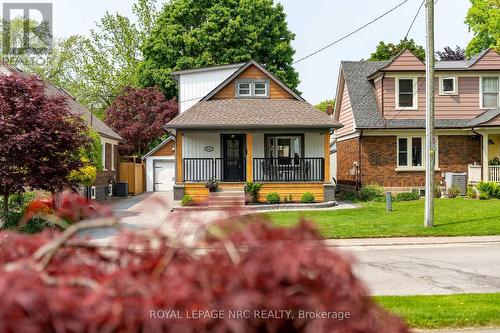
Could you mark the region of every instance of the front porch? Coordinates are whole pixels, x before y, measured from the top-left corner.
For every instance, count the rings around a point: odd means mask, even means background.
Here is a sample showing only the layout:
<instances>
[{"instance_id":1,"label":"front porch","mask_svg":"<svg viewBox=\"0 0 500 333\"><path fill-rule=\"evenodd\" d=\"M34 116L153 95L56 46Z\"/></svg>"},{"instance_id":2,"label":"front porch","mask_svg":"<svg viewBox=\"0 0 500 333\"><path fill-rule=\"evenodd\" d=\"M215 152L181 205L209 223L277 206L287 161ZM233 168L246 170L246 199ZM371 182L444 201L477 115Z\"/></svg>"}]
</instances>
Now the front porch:
<instances>
[{"instance_id":1,"label":"front porch","mask_svg":"<svg viewBox=\"0 0 500 333\"><path fill-rule=\"evenodd\" d=\"M257 130L206 131L200 130L177 131L176 138L176 156L177 160L176 181L176 186L183 189L182 193L190 195L198 202L205 200L208 196L208 191L205 187L205 182L212 178L220 183L219 188L223 190L230 189L243 190L245 182L258 182L263 184L260 194L260 201L265 201L267 194L275 191L283 198L299 201L303 193L310 192L314 194L317 201L329 201L334 199L330 194L325 196L324 189L330 182L330 162L329 158L330 136L330 130L311 130L307 131L293 130L275 130L271 131ZM334 191L328 188L329 193Z\"/></svg>"},{"instance_id":2,"label":"front porch","mask_svg":"<svg viewBox=\"0 0 500 333\"><path fill-rule=\"evenodd\" d=\"M477 183L481 181L491 181L500 183L500 134L490 131L486 132L481 132L482 142L482 150L481 148L482 158L481 165L469 165L468 172L469 183Z\"/></svg>"}]
</instances>

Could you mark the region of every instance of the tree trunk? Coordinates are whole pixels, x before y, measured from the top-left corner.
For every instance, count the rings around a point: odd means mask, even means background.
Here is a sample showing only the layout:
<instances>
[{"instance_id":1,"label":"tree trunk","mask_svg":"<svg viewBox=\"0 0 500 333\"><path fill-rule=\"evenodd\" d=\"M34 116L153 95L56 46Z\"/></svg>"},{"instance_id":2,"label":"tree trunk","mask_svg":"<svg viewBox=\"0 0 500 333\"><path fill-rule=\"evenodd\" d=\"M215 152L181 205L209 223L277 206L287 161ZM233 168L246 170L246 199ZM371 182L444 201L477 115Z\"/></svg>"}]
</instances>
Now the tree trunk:
<instances>
[{"instance_id":1,"label":"tree trunk","mask_svg":"<svg viewBox=\"0 0 500 333\"><path fill-rule=\"evenodd\" d=\"M57 208L56 192L53 190L51 190L52 204L54 210L58 209Z\"/></svg>"},{"instance_id":2,"label":"tree trunk","mask_svg":"<svg viewBox=\"0 0 500 333\"><path fill-rule=\"evenodd\" d=\"M6 212L7 212L9 208L8 203L9 195L8 193L4 193L3 196L3 211Z\"/></svg>"}]
</instances>

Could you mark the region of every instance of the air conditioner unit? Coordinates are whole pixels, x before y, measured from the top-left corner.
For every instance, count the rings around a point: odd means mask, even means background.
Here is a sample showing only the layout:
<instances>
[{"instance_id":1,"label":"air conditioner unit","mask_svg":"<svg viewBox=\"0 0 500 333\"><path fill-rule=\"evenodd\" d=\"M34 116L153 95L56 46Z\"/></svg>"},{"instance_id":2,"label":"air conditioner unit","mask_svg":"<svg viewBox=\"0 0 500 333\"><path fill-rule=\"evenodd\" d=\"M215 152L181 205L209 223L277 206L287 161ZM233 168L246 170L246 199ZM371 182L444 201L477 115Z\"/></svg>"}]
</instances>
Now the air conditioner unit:
<instances>
[{"instance_id":1,"label":"air conditioner unit","mask_svg":"<svg viewBox=\"0 0 500 333\"><path fill-rule=\"evenodd\" d=\"M460 195L466 195L467 179L467 174L465 173L457 173L447 172L445 175L445 182L446 190L450 189L451 187L455 187L459 188L460 192Z\"/></svg>"}]
</instances>

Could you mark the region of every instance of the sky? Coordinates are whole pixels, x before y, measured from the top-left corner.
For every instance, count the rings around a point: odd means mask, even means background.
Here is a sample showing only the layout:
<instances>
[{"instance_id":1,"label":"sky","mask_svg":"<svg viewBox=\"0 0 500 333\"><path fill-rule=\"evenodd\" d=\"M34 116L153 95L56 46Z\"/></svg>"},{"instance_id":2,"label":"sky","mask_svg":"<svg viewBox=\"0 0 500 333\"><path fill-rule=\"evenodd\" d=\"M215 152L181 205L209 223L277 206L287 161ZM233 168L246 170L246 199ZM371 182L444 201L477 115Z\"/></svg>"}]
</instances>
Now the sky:
<instances>
[{"instance_id":1,"label":"sky","mask_svg":"<svg viewBox=\"0 0 500 333\"><path fill-rule=\"evenodd\" d=\"M334 97L340 61L345 60L358 60L368 58L381 40L388 42L397 42L404 37L422 0L408 0L405 4L372 25L343 41L310 58L294 65L301 81L299 88L304 98L313 104ZM286 12L289 29L297 35L292 44L296 51L295 60L328 44L373 19L402 1L403 0L279 0ZM54 8L54 36L59 37L67 37L73 34L87 35L106 11L118 13L132 18L132 6L135 0L52 0ZM435 46L437 51L448 45L465 47L472 37L463 21L470 4L469 0L438 0L435 7ZM425 8L422 9L408 37L415 39L418 44L425 45ZM47 2L38 0L32 0L29 2Z\"/></svg>"}]
</instances>

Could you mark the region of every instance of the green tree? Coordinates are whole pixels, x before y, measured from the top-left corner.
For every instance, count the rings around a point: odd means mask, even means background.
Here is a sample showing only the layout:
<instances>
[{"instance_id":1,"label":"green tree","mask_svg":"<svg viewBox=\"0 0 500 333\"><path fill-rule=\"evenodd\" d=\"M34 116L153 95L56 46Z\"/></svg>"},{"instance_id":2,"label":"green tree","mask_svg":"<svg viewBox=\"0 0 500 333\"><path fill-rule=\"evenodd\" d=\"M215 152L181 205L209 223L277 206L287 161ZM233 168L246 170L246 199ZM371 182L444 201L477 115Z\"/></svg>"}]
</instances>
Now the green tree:
<instances>
[{"instance_id":1,"label":"green tree","mask_svg":"<svg viewBox=\"0 0 500 333\"><path fill-rule=\"evenodd\" d=\"M335 100L333 99L326 99L315 105L316 108L324 112L326 112L327 105L330 104L334 107L335 105Z\"/></svg>"},{"instance_id":2,"label":"green tree","mask_svg":"<svg viewBox=\"0 0 500 333\"><path fill-rule=\"evenodd\" d=\"M368 61L382 61L391 59L397 55L401 52L406 49L410 50L416 57L423 61L425 58L425 49L421 46L416 44L413 39L402 39L398 44L386 43L382 41L378 44L374 53L372 53Z\"/></svg>"},{"instance_id":3,"label":"green tree","mask_svg":"<svg viewBox=\"0 0 500 333\"><path fill-rule=\"evenodd\" d=\"M270 0L209 0L205 1L183 0L173 0L165 5L149 37L144 44L143 51L144 60L139 67L139 80L143 86L160 86L167 98L176 96L176 84L169 74L175 70L248 61L252 58L259 62L290 87L295 90L299 82L298 74L292 66L294 52L291 43L295 36L288 28L283 6Z\"/></svg>"},{"instance_id":4,"label":"green tree","mask_svg":"<svg viewBox=\"0 0 500 333\"><path fill-rule=\"evenodd\" d=\"M465 21L468 25L474 36L467 46L466 49L466 55L469 57L482 51L488 48L494 48L498 53L500 50L500 0L471 0L472 5L468 11Z\"/></svg>"}]
</instances>

